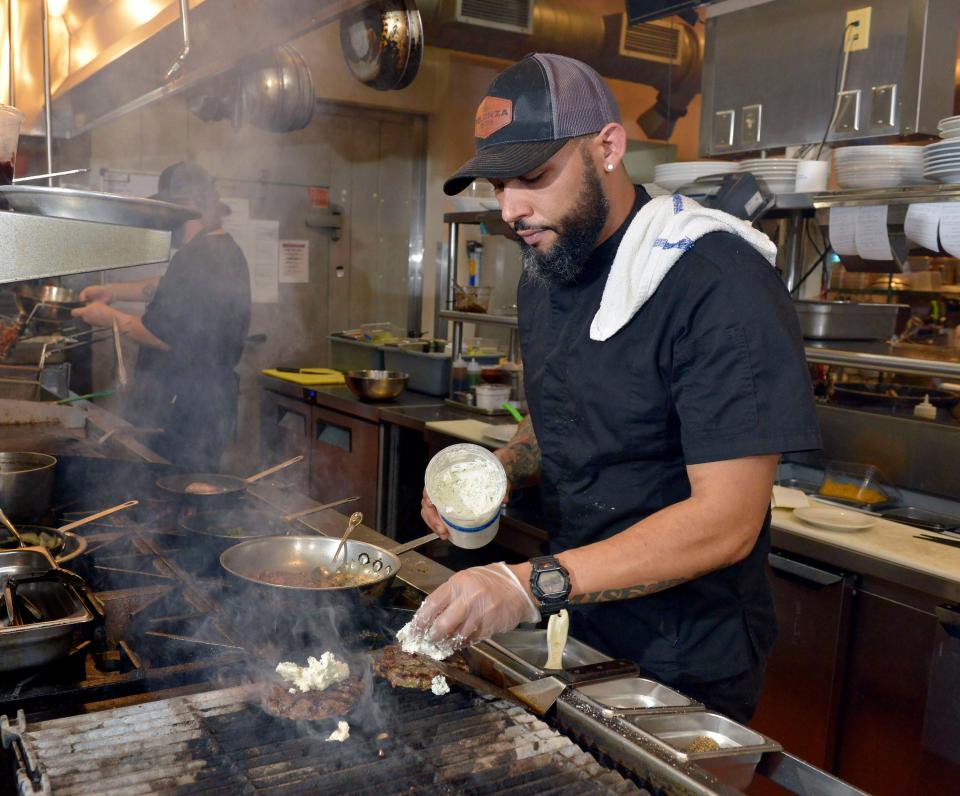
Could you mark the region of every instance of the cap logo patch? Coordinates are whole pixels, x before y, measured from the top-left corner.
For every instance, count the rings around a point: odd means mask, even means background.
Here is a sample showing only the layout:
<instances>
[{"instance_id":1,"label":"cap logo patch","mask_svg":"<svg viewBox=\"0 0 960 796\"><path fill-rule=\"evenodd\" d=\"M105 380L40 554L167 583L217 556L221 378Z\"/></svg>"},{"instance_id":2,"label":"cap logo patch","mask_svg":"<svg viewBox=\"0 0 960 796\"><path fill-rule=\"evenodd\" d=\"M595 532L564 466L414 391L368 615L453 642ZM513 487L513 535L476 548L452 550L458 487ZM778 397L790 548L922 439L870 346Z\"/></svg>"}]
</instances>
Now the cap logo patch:
<instances>
[{"instance_id":1,"label":"cap logo patch","mask_svg":"<svg viewBox=\"0 0 960 796\"><path fill-rule=\"evenodd\" d=\"M512 100L491 96L486 96L478 107L475 118L475 138L485 139L512 122L513 116L513 104Z\"/></svg>"}]
</instances>

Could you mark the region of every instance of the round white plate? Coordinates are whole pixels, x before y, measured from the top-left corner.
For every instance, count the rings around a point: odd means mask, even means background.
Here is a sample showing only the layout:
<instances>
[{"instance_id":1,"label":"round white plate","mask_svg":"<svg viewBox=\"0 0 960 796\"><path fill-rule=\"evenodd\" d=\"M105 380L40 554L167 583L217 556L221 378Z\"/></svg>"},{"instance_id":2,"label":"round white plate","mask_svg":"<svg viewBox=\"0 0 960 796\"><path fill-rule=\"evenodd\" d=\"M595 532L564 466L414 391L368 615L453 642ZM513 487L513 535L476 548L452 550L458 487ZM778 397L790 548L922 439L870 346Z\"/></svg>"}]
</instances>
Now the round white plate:
<instances>
[{"instance_id":1,"label":"round white plate","mask_svg":"<svg viewBox=\"0 0 960 796\"><path fill-rule=\"evenodd\" d=\"M839 531L854 531L867 529L875 525L876 519L857 512L836 508L816 506L798 508L794 510L794 515L806 522L821 528Z\"/></svg>"},{"instance_id":2,"label":"round white plate","mask_svg":"<svg viewBox=\"0 0 960 796\"><path fill-rule=\"evenodd\" d=\"M488 425L488 428L483 432L483 436L487 437L491 439L506 443L511 441L515 435L518 427L516 424L500 424L496 425Z\"/></svg>"}]
</instances>

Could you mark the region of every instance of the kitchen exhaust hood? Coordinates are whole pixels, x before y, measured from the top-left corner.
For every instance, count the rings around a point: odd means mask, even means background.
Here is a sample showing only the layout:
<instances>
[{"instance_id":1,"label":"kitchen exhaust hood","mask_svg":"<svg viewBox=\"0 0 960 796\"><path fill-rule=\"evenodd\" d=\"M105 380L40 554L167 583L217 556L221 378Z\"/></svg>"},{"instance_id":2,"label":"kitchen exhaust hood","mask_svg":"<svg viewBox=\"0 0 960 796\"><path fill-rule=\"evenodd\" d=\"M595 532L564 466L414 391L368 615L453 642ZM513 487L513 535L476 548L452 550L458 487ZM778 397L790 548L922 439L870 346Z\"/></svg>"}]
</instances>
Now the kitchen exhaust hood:
<instances>
[{"instance_id":1,"label":"kitchen exhaust hood","mask_svg":"<svg viewBox=\"0 0 960 796\"><path fill-rule=\"evenodd\" d=\"M362 0L189 0L190 48L173 80L165 77L185 47L179 0L49 0L50 64L54 137L70 138L159 99L179 93L233 69L242 58L279 46L366 3ZM13 103L25 113L24 134L43 134L43 61L41 47L41 17L37 0L7 0L13 36ZM9 83L9 62L0 65L0 97Z\"/></svg>"},{"instance_id":2,"label":"kitchen exhaust hood","mask_svg":"<svg viewBox=\"0 0 960 796\"><path fill-rule=\"evenodd\" d=\"M54 138L71 138L160 99L203 86L200 94L223 85L238 65L371 4L371 0L47 0L49 11L50 73L52 93L52 127ZM425 44L516 61L531 50L558 52L587 61L606 77L652 85L660 91L656 104L637 120L651 138L667 138L700 86L702 46L693 27L677 20L630 24L625 13L602 15L562 0L504 0L495 4L480 0L416 0L423 22ZM0 57L0 95L25 112L24 134L44 134L43 64L40 3L36 0L6 0L13 58ZM189 29L181 23L181 6L188 6ZM6 92L11 66L14 76L12 97ZM399 0L381 0L373 6L393 7Z\"/></svg>"}]
</instances>

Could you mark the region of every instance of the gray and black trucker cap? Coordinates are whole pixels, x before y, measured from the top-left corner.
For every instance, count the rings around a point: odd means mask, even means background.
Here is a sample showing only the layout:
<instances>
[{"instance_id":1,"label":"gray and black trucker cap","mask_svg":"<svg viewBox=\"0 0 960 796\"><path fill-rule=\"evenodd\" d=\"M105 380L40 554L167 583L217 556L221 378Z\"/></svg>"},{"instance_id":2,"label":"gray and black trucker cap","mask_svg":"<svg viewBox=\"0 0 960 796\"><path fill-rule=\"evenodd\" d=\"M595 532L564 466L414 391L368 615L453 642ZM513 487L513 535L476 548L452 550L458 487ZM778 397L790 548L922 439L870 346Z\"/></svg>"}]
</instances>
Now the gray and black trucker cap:
<instances>
[{"instance_id":1,"label":"gray and black trucker cap","mask_svg":"<svg viewBox=\"0 0 960 796\"><path fill-rule=\"evenodd\" d=\"M597 132L610 122L620 123L620 115L611 93L598 73L585 63L562 55L536 53L527 56L495 77L477 109L475 120L475 137L476 155L445 181L443 188L446 195L454 195L465 189L475 178L505 179L525 174L548 160L571 138Z\"/></svg>"}]
</instances>

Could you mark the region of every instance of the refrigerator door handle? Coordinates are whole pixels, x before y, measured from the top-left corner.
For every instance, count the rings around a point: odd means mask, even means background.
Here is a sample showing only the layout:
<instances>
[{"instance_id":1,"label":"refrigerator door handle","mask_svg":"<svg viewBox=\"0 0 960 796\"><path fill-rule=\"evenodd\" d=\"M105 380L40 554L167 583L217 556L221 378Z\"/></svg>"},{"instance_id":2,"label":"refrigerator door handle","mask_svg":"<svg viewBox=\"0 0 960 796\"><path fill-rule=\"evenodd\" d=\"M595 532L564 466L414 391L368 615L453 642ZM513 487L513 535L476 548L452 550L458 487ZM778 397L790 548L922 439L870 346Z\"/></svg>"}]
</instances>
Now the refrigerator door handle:
<instances>
[{"instance_id":1,"label":"refrigerator door handle","mask_svg":"<svg viewBox=\"0 0 960 796\"><path fill-rule=\"evenodd\" d=\"M823 569L789 557L777 552L768 553L768 564L775 573L792 576L820 587L829 586L841 582L844 578L843 574Z\"/></svg>"}]
</instances>

